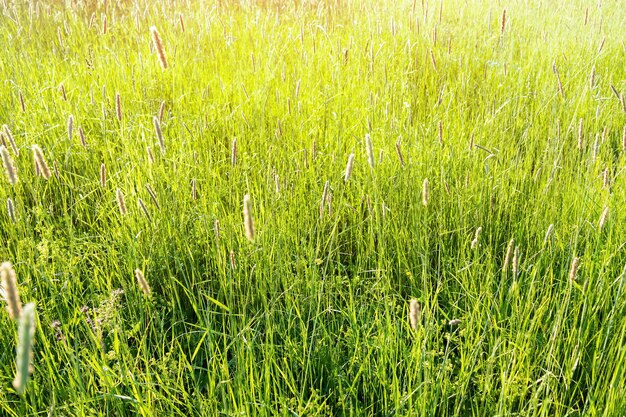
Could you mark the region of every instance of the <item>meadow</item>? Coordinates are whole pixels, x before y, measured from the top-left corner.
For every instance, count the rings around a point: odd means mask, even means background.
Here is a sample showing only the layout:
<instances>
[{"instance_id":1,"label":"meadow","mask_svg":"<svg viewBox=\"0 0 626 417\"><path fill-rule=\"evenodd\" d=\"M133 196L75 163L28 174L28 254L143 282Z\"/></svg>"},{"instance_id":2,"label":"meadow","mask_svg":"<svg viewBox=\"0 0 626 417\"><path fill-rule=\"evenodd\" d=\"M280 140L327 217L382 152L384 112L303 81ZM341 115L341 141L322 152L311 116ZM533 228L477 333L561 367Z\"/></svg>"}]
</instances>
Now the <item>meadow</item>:
<instances>
[{"instance_id":1,"label":"meadow","mask_svg":"<svg viewBox=\"0 0 626 417\"><path fill-rule=\"evenodd\" d=\"M74 0L0 0L0 110L2 170L0 177L0 257L4 297L0 318L0 416L626 416L626 49L626 9L622 1L350 0L169 0L161 2Z\"/></svg>"}]
</instances>

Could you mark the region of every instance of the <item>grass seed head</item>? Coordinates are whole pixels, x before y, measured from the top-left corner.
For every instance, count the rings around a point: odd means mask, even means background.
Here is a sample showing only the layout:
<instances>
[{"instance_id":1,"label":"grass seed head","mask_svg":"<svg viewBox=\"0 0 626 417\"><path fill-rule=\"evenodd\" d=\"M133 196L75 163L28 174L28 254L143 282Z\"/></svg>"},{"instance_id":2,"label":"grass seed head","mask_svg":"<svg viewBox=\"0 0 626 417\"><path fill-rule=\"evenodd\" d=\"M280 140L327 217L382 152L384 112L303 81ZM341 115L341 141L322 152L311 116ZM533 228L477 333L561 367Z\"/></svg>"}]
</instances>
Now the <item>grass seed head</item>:
<instances>
[{"instance_id":1,"label":"grass seed head","mask_svg":"<svg viewBox=\"0 0 626 417\"><path fill-rule=\"evenodd\" d=\"M151 198L154 204L158 210L160 210L160 206L158 201L156 193L152 187L151 188L150 184L146 184L146 186L145 187Z\"/></svg>"},{"instance_id":2,"label":"grass seed head","mask_svg":"<svg viewBox=\"0 0 626 417\"><path fill-rule=\"evenodd\" d=\"M191 197L193 201L197 200L197 192L196 179L192 179L191 184Z\"/></svg>"},{"instance_id":3,"label":"grass seed head","mask_svg":"<svg viewBox=\"0 0 626 417\"><path fill-rule=\"evenodd\" d=\"M365 143L367 159L370 166L373 170L375 167L375 160L373 148L373 143L370 135L369 133L365 135Z\"/></svg>"},{"instance_id":4,"label":"grass seed head","mask_svg":"<svg viewBox=\"0 0 626 417\"><path fill-rule=\"evenodd\" d=\"M151 289L143 273L138 267L135 271L135 276L137 280L139 286L144 296L149 297L151 294Z\"/></svg>"},{"instance_id":5,"label":"grass seed head","mask_svg":"<svg viewBox=\"0 0 626 417\"><path fill-rule=\"evenodd\" d=\"M329 192L329 181L326 181L324 187L319 209L320 218L322 218L324 213L324 208L328 198Z\"/></svg>"},{"instance_id":6,"label":"grass seed head","mask_svg":"<svg viewBox=\"0 0 626 417\"><path fill-rule=\"evenodd\" d=\"M0 272L2 285L2 289L7 305L7 310L11 319L18 320L21 314L22 306L19 295L16 274L10 262L5 262L0 265Z\"/></svg>"},{"instance_id":7,"label":"grass seed head","mask_svg":"<svg viewBox=\"0 0 626 417\"><path fill-rule=\"evenodd\" d=\"M519 250L519 246L516 246L513 253L512 265L512 269L513 277L516 277L518 273L519 267L520 257Z\"/></svg>"},{"instance_id":8,"label":"grass seed head","mask_svg":"<svg viewBox=\"0 0 626 417\"><path fill-rule=\"evenodd\" d=\"M148 159L148 161L150 164L154 164L155 162L154 153L153 155L152 148L149 146L146 147L146 152Z\"/></svg>"},{"instance_id":9,"label":"grass seed head","mask_svg":"<svg viewBox=\"0 0 626 417\"><path fill-rule=\"evenodd\" d=\"M16 351L16 374L13 385L19 395L23 394L31 372L32 360L32 350L34 342L36 327L36 312L34 303L29 303L24 306L19 322L18 333L18 343Z\"/></svg>"},{"instance_id":10,"label":"grass seed head","mask_svg":"<svg viewBox=\"0 0 626 417\"><path fill-rule=\"evenodd\" d=\"M514 239L511 239L508 245L503 264L503 270L505 271L507 270L510 263L514 248Z\"/></svg>"},{"instance_id":11,"label":"grass seed head","mask_svg":"<svg viewBox=\"0 0 626 417\"><path fill-rule=\"evenodd\" d=\"M237 159L237 140L235 137L232 142L231 149L231 165L234 166L236 165Z\"/></svg>"},{"instance_id":12,"label":"grass seed head","mask_svg":"<svg viewBox=\"0 0 626 417\"><path fill-rule=\"evenodd\" d=\"M246 236L249 241L254 242L255 232L252 215L252 205L250 195L246 194L243 200L243 209L245 232Z\"/></svg>"},{"instance_id":13,"label":"grass seed head","mask_svg":"<svg viewBox=\"0 0 626 417\"><path fill-rule=\"evenodd\" d=\"M164 70L168 68L168 64L166 56L161 38L159 33L155 25L150 27L151 38L161 66Z\"/></svg>"},{"instance_id":14,"label":"grass seed head","mask_svg":"<svg viewBox=\"0 0 626 417\"><path fill-rule=\"evenodd\" d=\"M138 198L138 204L141 210L145 216L150 222L152 221L151 216L145 204L141 198Z\"/></svg>"},{"instance_id":15,"label":"grass seed head","mask_svg":"<svg viewBox=\"0 0 626 417\"><path fill-rule=\"evenodd\" d=\"M0 145L0 152L3 164L9 181L11 185L15 186L17 184L18 180L17 172L10 155L8 149L4 145Z\"/></svg>"},{"instance_id":16,"label":"grass seed head","mask_svg":"<svg viewBox=\"0 0 626 417\"><path fill-rule=\"evenodd\" d=\"M554 228L554 224L550 224L546 232L543 243L544 247L546 245L551 237Z\"/></svg>"},{"instance_id":17,"label":"grass seed head","mask_svg":"<svg viewBox=\"0 0 626 417\"><path fill-rule=\"evenodd\" d=\"M3 130L4 134L8 140L11 147L11 148L16 156L19 156L19 149L17 146L14 138L11 131L7 125L3 125ZM5 147L7 145L3 143ZM4 143L4 138L3 141Z\"/></svg>"},{"instance_id":18,"label":"grass seed head","mask_svg":"<svg viewBox=\"0 0 626 417\"><path fill-rule=\"evenodd\" d=\"M82 145L85 150L87 146L86 144L86 141L84 133L83 128L79 126L78 129L79 136L81 144Z\"/></svg>"},{"instance_id":19,"label":"grass seed head","mask_svg":"<svg viewBox=\"0 0 626 417\"><path fill-rule=\"evenodd\" d=\"M605 207L600 217L599 221L599 225L598 227L600 231L604 228L605 225L609 215L609 206Z\"/></svg>"},{"instance_id":20,"label":"grass seed head","mask_svg":"<svg viewBox=\"0 0 626 417\"><path fill-rule=\"evenodd\" d=\"M162 101L159 108L158 115L159 122L162 122L164 116L165 106L165 101Z\"/></svg>"},{"instance_id":21,"label":"grass seed head","mask_svg":"<svg viewBox=\"0 0 626 417\"><path fill-rule=\"evenodd\" d=\"M429 182L427 177L423 182L422 193L422 203L424 207L428 206L430 195Z\"/></svg>"},{"instance_id":22,"label":"grass seed head","mask_svg":"<svg viewBox=\"0 0 626 417\"><path fill-rule=\"evenodd\" d=\"M218 242L220 239L220 223L218 219L214 219L214 228L215 238Z\"/></svg>"},{"instance_id":23,"label":"grass seed head","mask_svg":"<svg viewBox=\"0 0 626 417\"><path fill-rule=\"evenodd\" d=\"M39 174L43 176L47 180L49 180L52 174L47 163L42 150L38 145L32 145L33 154L36 167L39 171Z\"/></svg>"},{"instance_id":24,"label":"grass seed head","mask_svg":"<svg viewBox=\"0 0 626 417\"><path fill-rule=\"evenodd\" d=\"M106 169L106 165L103 163L101 163L100 170L100 184L103 189L104 187L105 189L107 180Z\"/></svg>"},{"instance_id":25,"label":"grass seed head","mask_svg":"<svg viewBox=\"0 0 626 417\"><path fill-rule=\"evenodd\" d=\"M68 140L71 142L73 137L73 132L74 118L71 114L68 116L67 127Z\"/></svg>"},{"instance_id":26,"label":"grass seed head","mask_svg":"<svg viewBox=\"0 0 626 417\"><path fill-rule=\"evenodd\" d=\"M351 153L348 157L348 159L345 171L344 178L344 182L348 183L347 182L349 179L353 170L355 154Z\"/></svg>"},{"instance_id":27,"label":"grass seed head","mask_svg":"<svg viewBox=\"0 0 626 417\"><path fill-rule=\"evenodd\" d=\"M574 257L572 261L569 273L569 280L571 281L575 281L580 262L580 261L579 257Z\"/></svg>"},{"instance_id":28,"label":"grass seed head","mask_svg":"<svg viewBox=\"0 0 626 417\"><path fill-rule=\"evenodd\" d=\"M122 120L122 113L121 100L119 92L116 92L115 98L116 110L116 116L119 122L123 121Z\"/></svg>"},{"instance_id":29,"label":"grass seed head","mask_svg":"<svg viewBox=\"0 0 626 417\"><path fill-rule=\"evenodd\" d=\"M165 152L165 144L162 132L161 125L159 120L157 116L153 117L153 123L155 130L155 131L162 154L166 153Z\"/></svg>"},{"instance_id":30,"label":"grass seed head","mask_svg":"<svg viewBox=\"0 0 626 417\"><path fill-rule=\"evenodd\" d=\"M482 227L478 227L475 232L475 234L474 238L471 243L471 249L475 249L478 246L479 240L480 235L482 231Z\"/></svg>"},{"instance_id":31,"label":"grass seed head","mask_svg":"<svg viewBox=\"0 0 626 417\"><path fill-rule=\"evenodd\" d=\"M401 143L399 138L396 142L395 147L398 158L401 165L401 166L405 167L405 163L403 155L401 149Z\"/></svg>"},{"instance_id":32,"label":"grass seed head","mask_svg":"<svg viewBox=\"0 0 626 417\"><path fill-rule=\"evenodd\" d=\"M124 194L122 192L119 188L117 188L116 193L116 198L119 210L121 215L124 216L127 214L127 210L125 200Z\"/></svg>"},{"instance_id":33,"label":"grass seed head","mask_svg":"<svg viewBox=\"0 0 626 417\"><path fill-rule=\"evenodd\" d=\"M13 201L11 198L7 198L7 210L9 217L14 224L16 221L14 205Z\"/></svg>"},{"instance_id":34,"label":"grass seed head","mask_svg":"<svg viewBox=\"0 0 626 417\"><path fill-rule=\"evenodd\" d=\"M19 99L22 112L25 113L26 111L25 101L23 95L21 91L19 93Z\"/></svg>"},{"instance_id":35,"label":"grass seed head","mask_svg":"<svg viewBox=\"0 0 626 417\"><path fill-rule=\"evenodd\" d=\"M236 269L236 261L235 252L232 250L231 250L229 256L229 260L232 271Z\"/></svg>"},{"instance_id":36,"label":"grass seed head","mask_svg":"<svg viewBox=\"0 0 626 417\"><path fill-rule=\"evenodd\" d=\"M413 330L417 330L419 325L421 324L421 307L419 303L416 299L411 299L409 305L409 321L410 325Z\"/></svg>"}]
</instances>

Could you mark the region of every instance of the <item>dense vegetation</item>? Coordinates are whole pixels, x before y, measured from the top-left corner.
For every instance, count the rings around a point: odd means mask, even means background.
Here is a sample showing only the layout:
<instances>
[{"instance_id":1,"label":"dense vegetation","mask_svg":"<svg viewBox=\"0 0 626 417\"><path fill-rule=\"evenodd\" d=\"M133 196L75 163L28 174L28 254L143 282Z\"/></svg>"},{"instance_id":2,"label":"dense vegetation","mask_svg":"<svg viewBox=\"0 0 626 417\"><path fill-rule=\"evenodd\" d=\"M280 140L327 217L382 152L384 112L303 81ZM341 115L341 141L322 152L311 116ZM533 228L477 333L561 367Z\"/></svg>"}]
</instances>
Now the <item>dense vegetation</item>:
<instances>
[{"instance_id":1,"label":"dense vegetation","mask_svg":"<svg viewBox=\"0 0 626 417\"><path fill-rule=\"evenodd\" d=\"M0 2L0 124L5 124L0 200L9 208L0 212L0 258L14 267L21 303L35 303L37 319L30 380L21 396L14 387L18 325L5 310L0 313L0 411L1 415L108 416L280 415L285 416L616 416L626 414L626 209L626 9L620 0L591 2L387 1L170 1L5 1ZM249 218L244 219L244 195L249 195Z\"/></svg>"}]
</instances>

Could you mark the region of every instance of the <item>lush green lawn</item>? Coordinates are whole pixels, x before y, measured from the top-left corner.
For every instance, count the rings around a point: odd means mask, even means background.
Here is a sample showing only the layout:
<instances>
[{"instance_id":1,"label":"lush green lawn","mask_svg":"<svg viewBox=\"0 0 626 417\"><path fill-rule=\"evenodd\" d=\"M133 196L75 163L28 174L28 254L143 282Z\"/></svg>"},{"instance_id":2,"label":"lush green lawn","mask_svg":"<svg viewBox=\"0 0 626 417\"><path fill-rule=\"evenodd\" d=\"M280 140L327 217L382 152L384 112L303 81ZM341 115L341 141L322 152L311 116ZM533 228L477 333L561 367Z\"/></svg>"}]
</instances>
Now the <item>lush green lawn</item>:
<instances>
[{"instance_id":1,"label":"lush green lawn","mask_svg":"<svg viewBox=\"0 0 626 417\"><path fill-rule=\"evenodd\" d=\"M18 171L15 186L2 167L0 202L11 200L14 212L0 211L0 261L12 262L22 303L35 302L38 317L30 382L21 396L12 386L16 368L17 324L4 309L0 314L0 415L285 416L614 416L626 415L626 106L626 10L622 1L386 1L269 1L248 2L177 0L161 2L31 1L0 1L0 123L9 126L16 150L5 133L6 151ZM163 69L151 38L150 26L158 28L168 67ZM51 171L48 180L42 160L34 167L32 145L39 145ZM245 230L243 208L248 193L254 230ZM412 326L408 317L411 298L422 308ZM150 288L139 286L134 270L142 271ZM346 182L345 169L353 152L353 168ZM161 144L154 123L163 131Z\"/></svg>"}]
</instances>

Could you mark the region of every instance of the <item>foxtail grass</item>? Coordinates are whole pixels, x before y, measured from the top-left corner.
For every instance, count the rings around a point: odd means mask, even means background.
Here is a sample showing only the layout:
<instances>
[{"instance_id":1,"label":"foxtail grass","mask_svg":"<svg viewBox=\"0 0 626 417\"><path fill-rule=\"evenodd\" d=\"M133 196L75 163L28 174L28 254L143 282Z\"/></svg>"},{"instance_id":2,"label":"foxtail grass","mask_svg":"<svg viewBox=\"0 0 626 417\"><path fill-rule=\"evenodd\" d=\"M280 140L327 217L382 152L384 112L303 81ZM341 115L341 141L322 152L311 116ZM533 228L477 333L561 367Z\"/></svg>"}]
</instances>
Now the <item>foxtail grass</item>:
<instances>
[{"instance_id":1,"label":"foxtail grass","mask_svg":"<svg viewBox=\"0 0 626 417\"><path fill-rule=\"evenodd\" d=\"M14 186L17 184L18 180L17 171L14 165L11 157L8 150L4 145L0 145L0 153L7 177L10 184Z\"/></svg>"},{"instance_id":2,"label":"foxtail grass","mask_svg":"<svg viewBox=\"0 0 626 417\"><path fill-rule=\"evenodd\" d=\"M255 229L252 214L252 205L250 195L246 194L243 200L243 212L245 232L246 238L251 242L253 242L255 238Z\"/></svg>"},{"instance_id":3,"label":"foxtail grass","mask_svg":"<svg viewBox=\"0 0 626 417\"><path fill-rule=\"evenodd\" d=\"M32 367L33 346L35 337L36 325L36 311L34 303L29 303L24 306L19 320L18 335L18 342L16 352L16 375L12 385L20 395L24 393L29 379Z\"/></svg>"},{"instance_id":4,"label":"foxtail grass","mask_svg":"<svg viewBox=\"0 0 626 417\"><path fill-rule=\"evenodd\" d=\"M168 68L168 63L162 41L161 37L155 25L150 27L151 38L157 55L161 66L164 70Z\"/></svg>"},{"instance_id":5,"label":"foxtail grass","mask_svg":"<svg viewBox=\"0 0 626 417\"><path fill-rule=\"evenodd\" d=\"M18 320L22 310L22 305L20 300L16 275L14 270L10 262L5 262L0 265L0 269L2 288L7 306L7 310L10 317L14 320Z\"/></svg>"}]
</instances>

